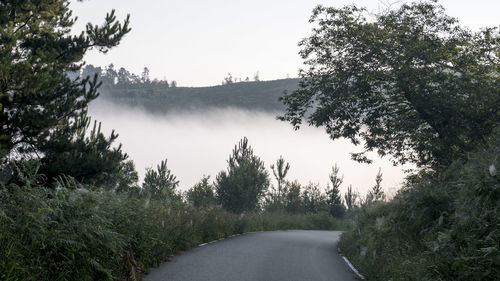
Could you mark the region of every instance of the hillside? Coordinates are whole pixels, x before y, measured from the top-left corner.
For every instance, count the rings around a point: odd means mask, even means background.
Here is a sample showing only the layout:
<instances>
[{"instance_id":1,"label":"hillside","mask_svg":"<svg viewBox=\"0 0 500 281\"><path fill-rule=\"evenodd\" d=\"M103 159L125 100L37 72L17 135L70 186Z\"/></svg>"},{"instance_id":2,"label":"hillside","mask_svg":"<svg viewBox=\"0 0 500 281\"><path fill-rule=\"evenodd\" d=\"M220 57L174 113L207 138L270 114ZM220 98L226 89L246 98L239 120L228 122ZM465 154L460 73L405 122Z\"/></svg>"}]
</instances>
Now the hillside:
<instances>
[{"instance_id":1,"label":"hillside","mask_svg":"<svg viewBox=\"0 0 500 281\"><path fill-rule=\"evenodd\" d=\"M299 79L280 79L282 80L245 82L233 83L219 86L205 87L168 87L168 85L157 83L113 84L115 85L105 84L100 89L101 95L98 100L105 100L127 105L141 107L153 113L160 113L175 110L218 108L231 107L264 111L282 111L284 107L277 99L283 95L284 91L292 91L297 88Z\"/></svg>"}]
</instances>

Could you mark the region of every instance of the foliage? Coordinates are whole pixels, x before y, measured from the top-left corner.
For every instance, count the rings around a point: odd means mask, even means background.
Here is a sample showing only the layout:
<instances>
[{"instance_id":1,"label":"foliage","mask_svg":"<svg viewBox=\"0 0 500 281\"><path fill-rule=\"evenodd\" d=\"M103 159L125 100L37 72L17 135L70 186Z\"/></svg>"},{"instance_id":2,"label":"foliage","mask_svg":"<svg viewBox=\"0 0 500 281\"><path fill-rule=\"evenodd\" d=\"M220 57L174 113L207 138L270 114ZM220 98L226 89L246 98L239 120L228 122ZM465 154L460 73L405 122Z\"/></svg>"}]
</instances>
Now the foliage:
<instances>
[{"instance_id":1,"label":"foliage","mask_svg":"<svg viewBox=\"0 0 500 281\"><path fill-rule=\"evenodd\" d=\"M268 212L284 212L290 214L314 214L327 213L334 217L339 218L343 216L345 209L341 201L340 193L338 193L338 201L331 201L333 193L331 189L327 188L326 192L323 192L318 184L310 183L304 187L297 181L284 181L282 192L280 195L270 192L266 196L263 205L263 209ZM339 202L340 206L336 205L336 202Z\"/></svg>"},{"instance_id":2,"label":"foliage","mask_svg":"<svg viewBox=\"0 0 500 281\"><path fill-rule=\"evenodd\" d=\"M425 171L409 177L405 187L390 201L386 203L380 201L375 204L366 204L356 211L353 229L341 237L341 248L365 275L374 280L497 280L500 273L500 250L498 246L500 239L500 179L498 174L489 172L500 166L500 130L498 129L488 139L489 145L470 155L468 161L456 161L443 172Z\"/></svg>"},{"instance_id":3,"label":"foliage","mask_svg":"<svg viewBox=\"0 0 500 281\"><path fill-rule=\"evenodd\" d=\"M263 196L269 185L269 177L268 173L265 169L264 163L257 156L253 154L253 150L248 143L248 140L245 136L233 150L232 155L230 155L228 162L229 167L227 171L221 171L216 178L216 196L217 200L226 210L237 213L241 213L247 211L256 211L259 207L258 202Z\"/></svg>"},{"instance_id":4,"label":"foliage","mask_svg":"<svg viewBox=\"0 0 500 281\"><path fill-rule=\"evenodd\" d=\"M332 169L332 174L329 175L330 183L332 184L331 188L327 186L326 197L327 197L326 202L328 206L329 212L332 216L339 218L343 217L345 213L345 207L343 203L339 188L343 181L343 176L339 177L339 168L336 164Z\"/></svg>"},{"instance_id":5,"label":"foliage","mask_svg":"<svg viewBox=\"0 0 500 281\"><path fill-rule=\"evenodd\" d=\"M276 161L276 165L272 164L271 167L274 176L277 182L278 188L278 194L277 192L278 197L281 196L283 184L285 181L286 176L290 167L289 163L284 160L282 156L280 156L280 158Z\"/></svg>"},{"instance_id":6,"label":"foliage","mask_svg":"<svg viewBox=\"0 0 500 281\"><path fill-rule=\"evenodd\" d=\"M342 227L341 223L325 213L317 214L249 213L241 215L233 214L215 206L199 209L179 201L168 204L161 200L105 190L89 190L78 187L75 181L68 177L60 180L60 188L47 188L40 184L44 178L36 173L39 163L25 163L15 167L17 178L7 185L0 184L0 280L103 280L115 280L132 273L147 272L149 268L167 260L171 255L209 241L227 237L233 234L254 231L288 229L338 229Z\"/></svg>"},{"instance_id":7,"label":"foliage","mask_svg":"<svg viewBox=\"0 0 500 281\"><path fill-rule=\"evenodd\" d=\"M309 213L318 213L322 211L328 211L328 206L326 200L326 195L322 193L318 184L310 183L305 186L302 192L301 196L303 204L304 212Z\"/></svg>"},{"instance_id":8,"label":"foliage","mask_svg":"<svg viewBox=\"0 0 500 281\"><path fill-rule=\"evenodd\" d=\"M202 179L186 192L186 199L188 203L197 208L207 208L213 206L215 206L216 202L215 193L214 194L215 187L209 182L210 176L204 176Z\"/></svg>"},{"instance_id":9,"label":"foliage","mask_svg":"<svg viewBox=\"0 0 500 281\"><path fill-rule=\"evenodd\" d=\"M142 194L157 199L162 200L166 200L179 199L174 189L178 186L179 182L176 178L167 167L167 158L158 165L156 170L149 168L146 171L142 188Z\"/></svg>"},{"instance_id":10,"label":"foliage","mask_svg":"<svg viewBox=\"0 0 500 281\"><path fill-rule=\"evenodd\" d=\"M78 35L71 35L71 28L75 21L68 7L70 2L66 0L46 1L37 1L24 0L20 1L3 1L0 10L0 98L0 160L15 156L28 156L38 152L41 144L47 145L52 130L85 113L88 103L97 97L97 89L99 85L96 78L70 79L65 73L81 68L80 60L89 49L94 48L105 53L112 47L118 45L123 36L130 31L128 16L122 24L117 21L113 11L107 15L102 26L87 24L86 30Z\"/></svg>"},{"instance_id":11,"label":"foliage","mask_svg":"<svg viewBox=\"0 0 500 281\"><path fill-rule=\"evenodd\" d=\"M498 28L486 28L479 32L473 32L458 25L457 20L446 15L443 8L434 1L423 1L410 4L404 4L398 9L372 16L366 9L350 6L337 9L320 6L314 9L310 22L314 24L312 35L300 42L302 59L309 68L301 71L299 89L286 95L281 99L288 109L281 119L291 122L298 129L304 117L313 125L326 127L326 131L332 139L346 138L356 145L364 145L364 152L351 155L358 161L370 162L363 153L376 149L380 155L390 154L395 163L411 162L423 167L445 167L456 159L464 159L467 154L483 144L485 139L500 122L500 78L500 61Z\"/></svg>"},{"instance_id":12,"label":"foliage","mask_svg":"<svg viewBox=\"0 0 500 281\"><path fill-rule=\"evenodd\" d=\"M101 131L101 123L94 122L92 129L88 132L91 123L89 117L82 115L73 120L64 123L50 134L50 140L40 144L39 151L43 153L41 172L50 180L62 175L73 176L78 182L91 185L98 185L111 190L118 188L118 176L119 172L123 172L126 167L124 162L128 156L121 151L121 145L112 149L112 145L118 135L112 132L109 138L106 138ZM130 176L132 181L137 178L137 172L128 170L128 175L122 174L126 177Z\"/></svg>"},{"instance_id":13,"label":"foliage","mask_svg":"<svg viewBox=\"0 0 500 281\"><path fill-rule=\"evenodd\" d=\"M120 193L138 193L140 188L137 183L138 183L138 175L134 165L133 161L129 160L122 163L118 172L114 176L114 181L116 182L114 190Z\"/></svg>"},{"instance_id":14,"label":"foliage","mask_svg":"<svg viewBox=\"0 0 500 281\"><path fill-rule=\"evenodd\" d=\"M347 191L344 195L344 201L348 212L352 211L357 205L357 201L359 197L359 194L352 189L352 185L349 185Z\"/></svg>"},{"instance_id":15,"label":"foliage","mask_svg":"<svg viewBox=\"0 0 500 281\"><path fill-rule=\"evenodd\" d=\"M385 196L384 192L381 187L382 177L381 169L379 169L379 171L376 176L376 183L372 188L367 195L366 200L368 202L381 201L385 200Z\"/></svg>"},{"instance_id":16,"label":"foliage","mask_svg":"<svg viewBox=\"0 0 500 281\"><path fill-rule=\"evenodd\" d=\"M287 182L283 196L284 200L284 210L288 213L304 213L304 205L302 201L303 197L301 197L301 184L296 181L292 182Z\"/></svg>"}]
</instances>

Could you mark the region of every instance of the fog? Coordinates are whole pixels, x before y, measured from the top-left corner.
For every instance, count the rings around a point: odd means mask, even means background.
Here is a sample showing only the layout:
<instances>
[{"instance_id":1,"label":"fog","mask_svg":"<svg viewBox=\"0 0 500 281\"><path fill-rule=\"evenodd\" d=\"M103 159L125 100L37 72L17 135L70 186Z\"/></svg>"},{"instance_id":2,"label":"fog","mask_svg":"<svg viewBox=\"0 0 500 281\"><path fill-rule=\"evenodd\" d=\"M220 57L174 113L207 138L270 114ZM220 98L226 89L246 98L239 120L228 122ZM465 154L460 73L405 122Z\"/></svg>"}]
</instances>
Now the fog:
<instances>
[{"instance_id":1,"label":"fog","mask_svg":"<svg viewBox=\"0 0 500 281\"><path fill-rule=\"evenodd\" d=\"M361 147L355 147L346 140L331 141L323 129L305 126L295 132L289 123L276 120L275 115L270 113L246 111L237 109L216 109L208 111L188 111L169 113L161 116L149 114L136 108L119 106L101 101L97 101L90 104L89 113L95 119L102 122L103 131L109 133L113 128L119 135L118 141L124 150L134 162L142 180L146 167L155 167L162 159L168 159L168 167L180 182L180 189L184 191L200 180L203 175L210 175L213 181L218 172L227 168L227 160L234 146L245 136L249 139L249 144L253 147L254 153L263 160L268 171L272 175L270 167L281 154L291 166L287 179L295 179L304 184L311 182L319 183L323 188L326 186L331 168L336 162L340 169L340 173L344 175L344 184L340 187L343 193L350 184L364 195L375 182L375 177L380 166L383 174L382 186L387 193L393 194L403 180L404 174L401 167L394 167L388 158L379 159L374 153L370 155L374 161L372 164L362 164L351 160L348 152L361 151Z\"/></svg>"}]
</instances>

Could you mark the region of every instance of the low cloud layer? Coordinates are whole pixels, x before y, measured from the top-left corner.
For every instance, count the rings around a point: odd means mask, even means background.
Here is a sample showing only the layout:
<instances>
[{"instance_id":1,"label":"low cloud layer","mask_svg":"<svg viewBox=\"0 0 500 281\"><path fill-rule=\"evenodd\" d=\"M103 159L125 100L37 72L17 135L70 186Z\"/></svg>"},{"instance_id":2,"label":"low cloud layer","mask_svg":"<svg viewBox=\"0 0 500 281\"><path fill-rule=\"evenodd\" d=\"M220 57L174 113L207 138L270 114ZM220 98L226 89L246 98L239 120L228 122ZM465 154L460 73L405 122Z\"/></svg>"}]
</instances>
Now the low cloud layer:
<instances>
[{"instance_id":1,"label":"low cloud layer","mask_svg":"<svg viewBox=\"0 0 500 281\"><path fill-rule=\"evenodd\" d=\"M326 186L331 168L336 162L339 166L344 177L344 183L340 191L345 191L350 183L364 195L374 184L376 174L380 166L384 175L382 185L387 192L393 193L403 180L404 175L401 167L393 167L388 158L380 159L375 154L371 155L375 162L370 165L357 163L351 160L349 153L361 149L344 140L331 141L322 128L304 127L295 132L290 124L276 120L274 114L233 109L218 109L207 111L172 112L162 116L155 116L135 108L125 107L100 101L91 104L89 112L92 117L102 122L104 131L109 132L113 129L119 133L118 141L123 144L123 149L134 162L142 180L146 168L155 166L163 159L168 158L168 166L180 181L180 189L185 190L201 179L202 175L211 175L213 180L218 172L227 168L227 160L232 150L241 138L246 136L255 153L262 159L271 174L270 166L281 155L290 163L289 180L296 179L302 183L316 182Z\"/></svg>"}]
</instances>

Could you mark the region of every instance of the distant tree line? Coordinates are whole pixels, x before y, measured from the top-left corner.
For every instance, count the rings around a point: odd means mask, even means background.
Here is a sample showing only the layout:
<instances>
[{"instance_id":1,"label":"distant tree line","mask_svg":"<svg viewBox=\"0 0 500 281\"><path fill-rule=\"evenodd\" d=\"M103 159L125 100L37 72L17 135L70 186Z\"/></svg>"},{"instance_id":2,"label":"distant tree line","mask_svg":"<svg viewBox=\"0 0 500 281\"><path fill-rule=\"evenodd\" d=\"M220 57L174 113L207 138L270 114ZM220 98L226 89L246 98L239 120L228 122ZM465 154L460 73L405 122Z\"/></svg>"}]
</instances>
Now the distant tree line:
<instances>
[{"instance_id":1,"label":"distant tree line","mask_svg":"<svg viewBox=\"0 0 500 281\"><path fill-rule=\"evenodd\" d=\"M90 64L84 67L78 72L69 73L70 76L77 76L84 77L97 75L98 79L103 83L104 88L109 87L116 87L134 85L158 85L166 88L173 87L173 88L177 87L177 82L173 79L170 83L167 80L151 79L150 74L150 70L146 67L144 67L142 73L138 75L122 67L118 69L115 68L114 64L110 64L104 68Z\"/></svg>"},{"instance_id":2,"label":"distant tree line","mask_svg":"<svg viewBox=\"0 0 500 281\"><path fill-rule=\"evenodd\" d=\"M210 178L205 176L202 180L187 191L184 195L187 202L197 207L207 208L218 205L229 211L237 213L260 211L277 212L285 212L295 214L315 214L324 212L341 219L347 213L351 213L356 207L382 201L386 198L381 186L382 176L380 170L376 177L376 183L364 199L350 186L342 198L340 187L343 181L343 176L339 175L339 166L332 167L332 172L329 176L330 181L323 192L319 184L310 183L302 186L298 181L290 181L286 179L290 166L281 156L271 167L277 185L271 184L270 176L263 163L254 153L247 138L243 138L235 147L228 160L228 169L219 173L214 182L210 183Z\"/></svg>"},{"instance_id":3,"label":"distant tree line","mask_svg":"<svg viewBox=\"0 0 500 281\"><path fill-rule=\"evenodd\" d=\"M162 114L167 112L185 110L209 110L213 108L241 108L247 110L254 110L270 112L278 112L283 111L283 105L277 100L282 96L284 91L292 91L296 89L298 84L298 79L285 79L270 81L260 81L258 71L251 82L248 76L245 80L233 77L230 73L224 78L222 85L209 87L179 87L176 81L150 79L149 70L146 66L141 74L137 75L122 67L117 70L115 65L111 64L104 68L86 64L80 71L68 71L67 74L71 79L97 76L97 81L103 82L99 89L100 97L97 102L106 100L120 105L135 106L154 114Z\"/></svg>"}]
</instances>

